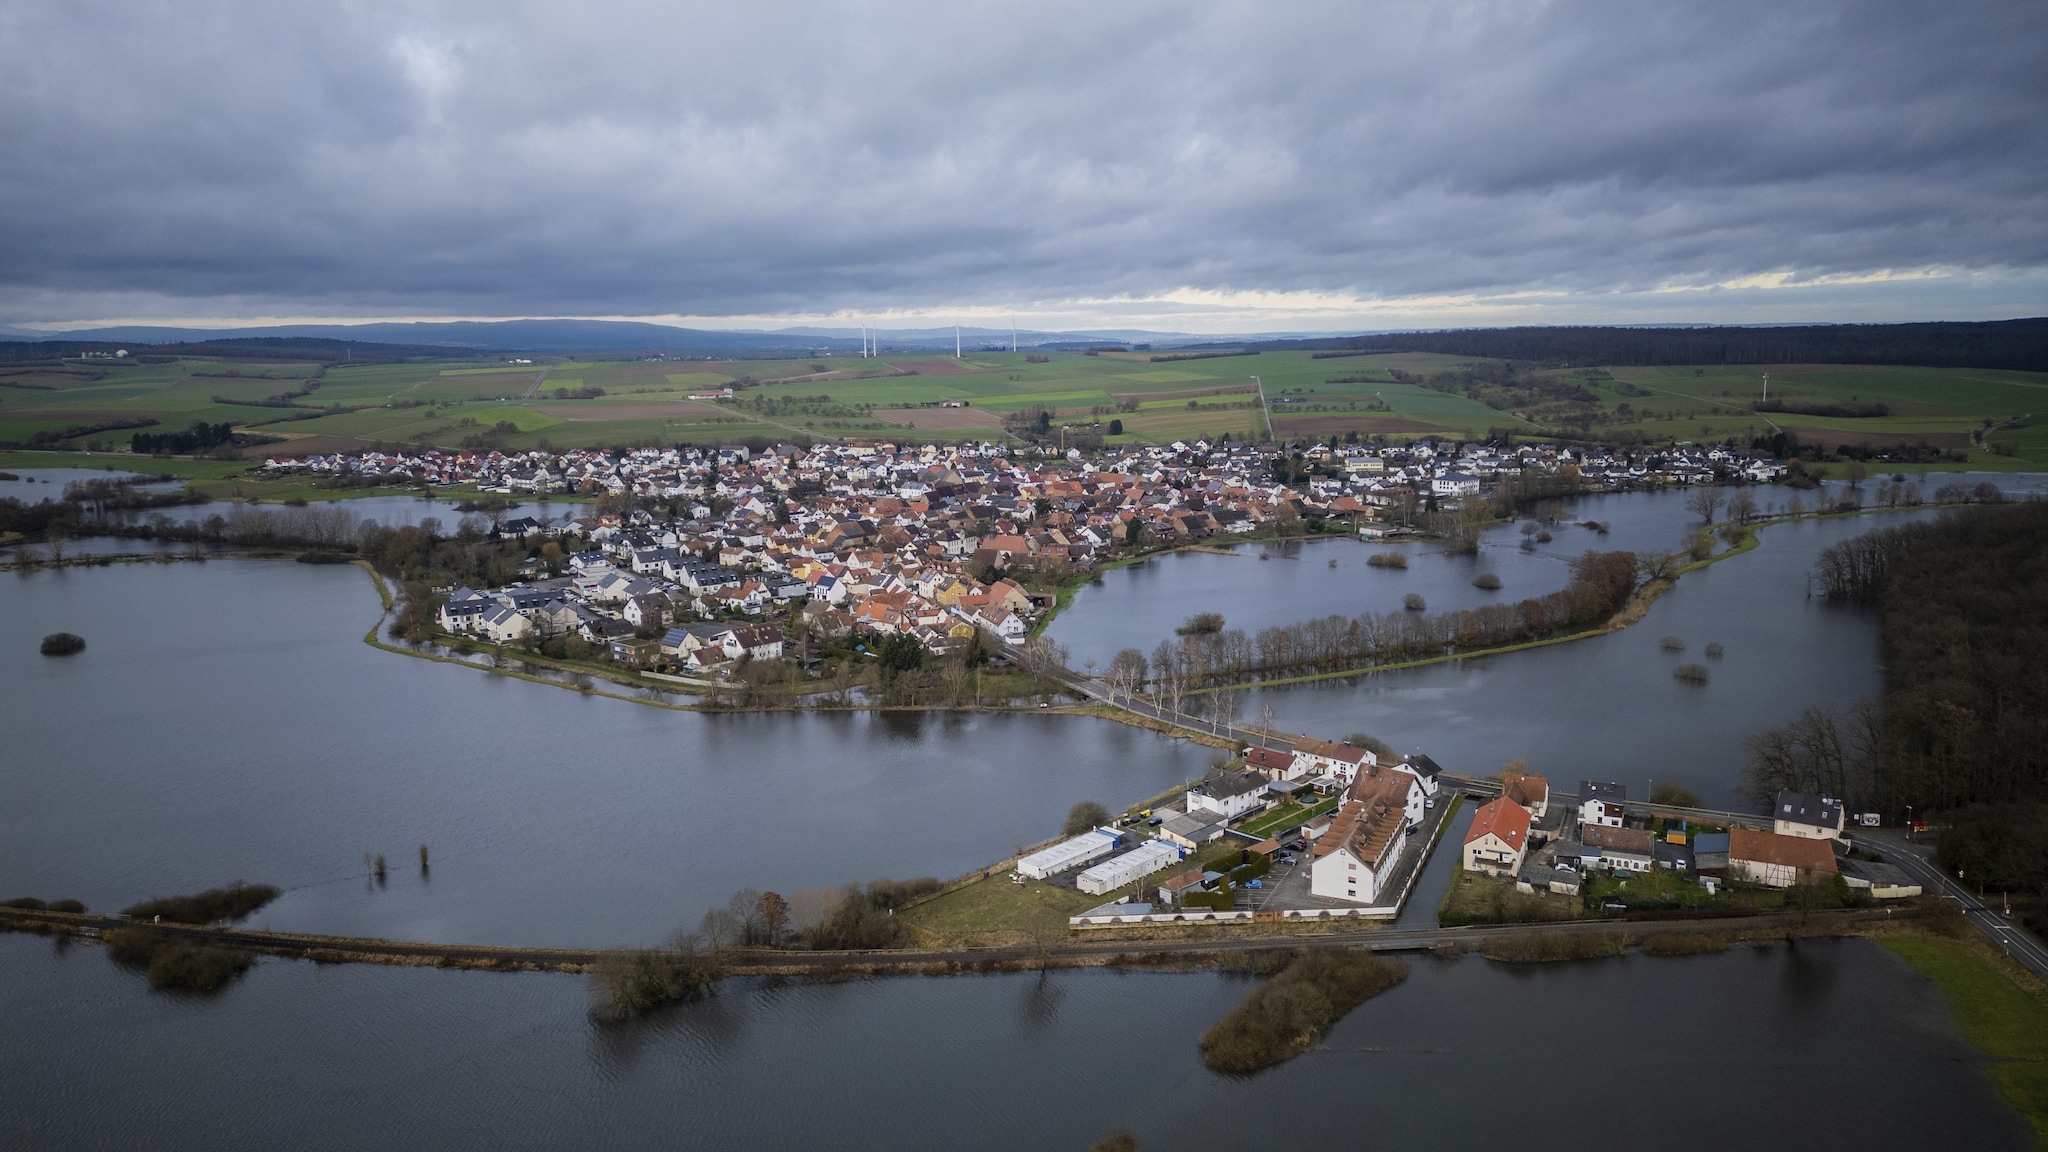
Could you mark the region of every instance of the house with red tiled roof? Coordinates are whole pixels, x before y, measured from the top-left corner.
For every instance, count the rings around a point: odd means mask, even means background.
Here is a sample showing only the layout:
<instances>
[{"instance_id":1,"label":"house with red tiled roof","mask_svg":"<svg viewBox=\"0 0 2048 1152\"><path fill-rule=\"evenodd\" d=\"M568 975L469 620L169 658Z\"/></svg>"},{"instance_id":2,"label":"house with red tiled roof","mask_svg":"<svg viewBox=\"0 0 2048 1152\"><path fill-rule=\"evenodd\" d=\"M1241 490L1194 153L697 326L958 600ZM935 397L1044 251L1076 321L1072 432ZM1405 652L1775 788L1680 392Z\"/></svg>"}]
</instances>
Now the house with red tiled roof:
<instances>
[{"instance_id":1,"label":"house with red tiled roof","mask_svg":"<svg viewBox=\"0 0 2048 1152\"><path fill-rule=\"evenodd\" d=\"M1463 846L1463 865L1466 870L1513 877L1518 873L1527 849L1531 822L1528 811L1512 800L1502 797L1482 805L1476 812Z\"/></svg>"},{"instance_id":2,"label":"house with red tiled roof","mask_svg":"<svg viewBox=\"0 0 2048 1152\"><path fill-rule=\"evenodd\" d=\"M1291 753L1260 747L1251 747L1244 750L1247 766L1263 773L1271 780L1280 781L1292 780L1307 773L1307 764L1299 760Z\"/></svg>"},{"instance_id":3,"label":"house with red tiled roof","mask_svg":"<svg viewBox=\"0 0 2048 1152\"><path fill-rule=\"evenodd\" d=\"M1777 834L1737 825L1730 829L1728 851L1728 877L1777 888L1826 882L1838 873L1833 849L1829 840Z\"/></svg>"}]
</instances>

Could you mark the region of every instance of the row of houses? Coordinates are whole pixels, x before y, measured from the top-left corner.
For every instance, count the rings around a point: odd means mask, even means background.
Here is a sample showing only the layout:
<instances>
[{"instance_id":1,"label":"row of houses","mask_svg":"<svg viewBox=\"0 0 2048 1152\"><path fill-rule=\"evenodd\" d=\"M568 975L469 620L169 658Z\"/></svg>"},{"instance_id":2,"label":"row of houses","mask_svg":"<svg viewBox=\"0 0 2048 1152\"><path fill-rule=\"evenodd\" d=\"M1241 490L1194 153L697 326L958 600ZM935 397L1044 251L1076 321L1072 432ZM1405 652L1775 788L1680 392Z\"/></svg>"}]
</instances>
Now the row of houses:
<instances>
[{"instance_id":1,"label":"row of houses","mask_svg":"<svg viewBox=\"0 0 2048 1152\"><path fill-rule=\"evenodd\" d=\"M1770 829L1737 823L1724 831L1693 830L1676 821L1660 836L1628 817L1626 787L1616 782L1582 781L1576 813L1576 839L1548 839L1537 824L1547 812L1548 786L1540 777L1509 777L1500 796L1479 807L1463 842L1464 869L1515 880L1520 889L1577 895L1584 875L1596 873L1645 873L1660 869L1775 888L1826 883L1837 877L1882 899L1919 894L1919 888L1896 866L1852 857L1845 835L1846 815L1843 804L1831 798L1787 791L1777 794Z\"/></svg>"}]
</instances>

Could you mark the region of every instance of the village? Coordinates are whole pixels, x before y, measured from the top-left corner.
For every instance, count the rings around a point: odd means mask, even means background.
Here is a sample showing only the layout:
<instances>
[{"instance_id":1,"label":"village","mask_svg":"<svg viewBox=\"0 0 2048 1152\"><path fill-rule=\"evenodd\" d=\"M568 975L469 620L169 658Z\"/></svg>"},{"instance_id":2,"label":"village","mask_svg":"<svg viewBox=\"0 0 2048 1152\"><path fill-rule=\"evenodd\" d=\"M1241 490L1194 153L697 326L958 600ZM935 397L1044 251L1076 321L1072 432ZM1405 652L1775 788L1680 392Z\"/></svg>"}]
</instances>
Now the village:
<instances>
[{"instance_id":1,"label":"village","mask_svg":"<svg viewBox=\"0 0 2048 1152\"><path fill-rule=\"evenodd\" d=\"M1560 901L1501 919L1563 919L1609 915L1682 906L1704 909L1717 897L1731 897L1720 912L1779 906L1791 891L1823 892L1830 901L1885 901L1919 896L1922 888L1902 869L1854 846L1845 805L1828 797L1781 791L1768 821L1678 815L1671 805L1631 805L1621 783L1582 781L1575 802L1556 802L1545 778L1512 768L1485 782L1450 777L1430 756L1386 757L1358 745L1298 737L1288 751L1253 745L1167 806L1142 810L1019 858L1010 879L1016 883L1043 881L1112 900L1069 919L1071 929L1242 921L1393 920L1401 914L1412 883L1439 843L1449 814L1466 795L1497 786L1499 794L1478 805L1455 858L1466 880ZM1860 814L1855 825L1873 826L1876 814ZM1444 921L1461 923L1447 901ZM1683 889L1704 899L1672 898Z\"/></svg>"},{"instance_id":2,"label":"village","mask_svg":"<svg viewBox=\"0 0 2048 1152\"><path fill-rule=\"evenodd\" d=\"M483 531L532 543L535 553L516 584L491 589L446 588L435 621L442 631L502 645L535 645L571 635L622 665L695 675L786 655L791 626L823 639L907 635L933 654L953 651L982 636L1004 645L1022 642L1055 604L1058 588L1120 556L1159 547L1330 532L1380 537L1427 529L1428 521L1514 484L1573 494L1641 486L1775 480L1783 465L1721 447L1647 456L1542 446L1310 444L1296 448L1199 441L1085 456L994 444L855 445L579 450L556 453L387 453L271 459L264 472L309 475L339 484L472 489L484 495L593 500L589 513L556 518L495 512Z\"/></svg>"}]
</instances>

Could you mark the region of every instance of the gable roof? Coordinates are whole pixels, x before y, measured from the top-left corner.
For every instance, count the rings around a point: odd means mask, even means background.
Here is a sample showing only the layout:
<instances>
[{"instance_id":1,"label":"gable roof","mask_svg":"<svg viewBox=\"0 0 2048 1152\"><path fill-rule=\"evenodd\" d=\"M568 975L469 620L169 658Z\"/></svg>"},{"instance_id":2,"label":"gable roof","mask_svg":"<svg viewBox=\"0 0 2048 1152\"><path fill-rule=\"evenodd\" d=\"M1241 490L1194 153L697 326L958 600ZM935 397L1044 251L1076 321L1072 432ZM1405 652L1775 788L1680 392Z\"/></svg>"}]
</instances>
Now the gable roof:
<instances>
[{"instance_id":1,"label":"gable roof","mask_svg":"<svg viewBox=\"0 0 2048 1152\"><path fill-rule=\"evenodd\" d=\"M1246 755L1245 760L1250 767L1270 772L1284 773L1292 767L1294 760L1293 753L1259 747L1251 749Z\"/></svg>"},{"instance_id":2,"label":"gable roof","mask_svg":"<svg viewBox=\"0 0 2048 1152\"><path fill-rule=\"evenodd\" d=\"M1596 799L1614 803L1622 803L1626 801L1626 789L1623 784L1608 782L1596 782L1588 780L1581 782L1578 801L1582 804Z\"/></svg>"},{"instance_id":3,"label":"gable roof","mask_svg":"<svg viewBox=\"0 0 2048 1152\"><path fill-rule=\"evenodd\" d=\"M1781 790L1776 797L1773 810L1775 819L1821 828L1838 829L1843 825L1843 807L1840 802L1811 794Z\"/></svg>"},{"instance_id":4,"label":"gable roof","mask_svg":"<svg viewBox=\"0 0 2048 1152\"><path fill-rule=\"evenodd\" d=\"M1728 855L1731 862L1739 860L1832 874L1837 871L1833 850L1827 840L1787 836L1736 825L1730 829Z\"/></svg>"},{"instance_id":5,"label":"gable roof","mask_svg":"<svg viewBox=\"0 0 2048 1152\"><path fill-rule=\"evenodd\" d=\"M1589 824L1581 828L1581 838L1584 845L1646 855L1651 855L1654 839L1647 829L1628 828Z\"/></svg>"},{"instance_id":6,"label":"gable roof","mask_svg":"<svg viewBox=\"0 0 2048 1152\"><path fill-rule=\"evenodd\" d=\"M1463 842L1470 844L1490 833L1518 851L1525 847L1530 826L1529 812L1513 801L1502 796L1483 805L1475 812L1473 822Z\"/></svg>"},{"instance_id":7,"label":"gable roof","mask_svg":"<svg viewBox=\"0 0 2048 1152\"><path fill-rule=\"evenodd\" d=\"M1509 780L1505 783L1503 794L1525 807L1530 808L1546 804L1549 790L1547 779L1539 775L1524 775Z\"/></svg>"},{"instance_id":8,"label":"gable roof","mask_svg":"<svg viewBox=\"0 0 2048 1152\"><path fill-rule=\"evenodd\" d=\"M1369 754L1366 750L1350 745L1304 737L1292 741L1295 753L1313 756L1356 765L1363 762Z\"/></svg>"}]
</instances>

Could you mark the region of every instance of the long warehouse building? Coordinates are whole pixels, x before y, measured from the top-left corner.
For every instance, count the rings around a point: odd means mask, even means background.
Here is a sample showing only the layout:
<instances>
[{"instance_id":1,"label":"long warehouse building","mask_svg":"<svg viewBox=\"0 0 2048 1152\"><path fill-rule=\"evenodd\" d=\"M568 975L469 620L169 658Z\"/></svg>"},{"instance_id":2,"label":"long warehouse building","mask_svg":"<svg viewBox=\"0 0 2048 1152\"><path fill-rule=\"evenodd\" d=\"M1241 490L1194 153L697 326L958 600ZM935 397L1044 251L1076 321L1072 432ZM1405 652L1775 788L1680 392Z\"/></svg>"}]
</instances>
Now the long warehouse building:
<instances>
[{"instance_id":1,"label":"long warehouse building","mask_svg":"<svg viewBox=\"0 0 2048 1152\"><path fill-rule=\"evenodd\" d=\"M1120 843L1120 836L1102 829L1095 829L1022 858L1018 862L1016 869L1020 874L1033 879L1045 879L1059 872L1099 859L1115 849Z\"/></svg>"},{"instance_id":2,"label":"long warehouse building","mask_svg":"<svg viewBox=\"0 0 2048 1152\"><path fill-rule=\"evenodd\" d=\"M1178 845L1163 839L1155 839L1142 844L1131 851L1090 868L1077 878L1077 887L1081 892L1096 895L1107 893L1177 862L1183 858L1184 850Z\"/></svg>"}]
</instances>

